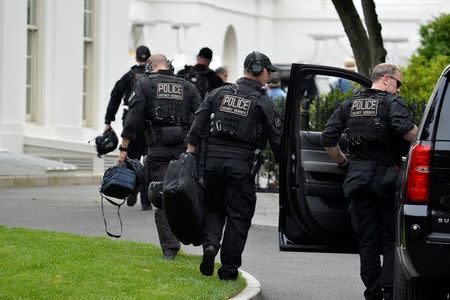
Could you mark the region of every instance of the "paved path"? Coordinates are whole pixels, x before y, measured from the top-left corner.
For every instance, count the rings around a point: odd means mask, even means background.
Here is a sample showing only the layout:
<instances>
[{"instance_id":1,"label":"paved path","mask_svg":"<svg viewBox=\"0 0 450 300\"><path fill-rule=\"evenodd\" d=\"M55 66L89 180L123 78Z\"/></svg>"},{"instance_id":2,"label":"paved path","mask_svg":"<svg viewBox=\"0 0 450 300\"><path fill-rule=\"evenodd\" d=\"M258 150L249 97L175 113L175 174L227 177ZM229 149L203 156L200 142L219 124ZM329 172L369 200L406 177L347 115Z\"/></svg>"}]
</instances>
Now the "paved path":
<instances>
[{"instance_id":1,"label":"paved path","mask_svg":"<svg viewBox=\"0 0 450 300\"><path fill-rule=\"evenodd\" d=\"M314 253L301 253L279 252L278 245L277 225L278 221L278 194L258 194L257 206L252 226L244 253L242 269L256 277L261 282L263 299L362 299L363 288L359 276L359 260L357 255ZM95 236L106 236L99 206L98 186L75 186L10 189L2 190L0 194L0 224L18 227L36 228ZM124 227L123 239L159 244L154 221L153 211L141 211L138 203L135 207L122 206L121 213ZM186 253L201 255L201 247L181 246ZM111 223L116 220L115 209L111 206L106 209L106 216Z\"/></svg>"}]
</instances>

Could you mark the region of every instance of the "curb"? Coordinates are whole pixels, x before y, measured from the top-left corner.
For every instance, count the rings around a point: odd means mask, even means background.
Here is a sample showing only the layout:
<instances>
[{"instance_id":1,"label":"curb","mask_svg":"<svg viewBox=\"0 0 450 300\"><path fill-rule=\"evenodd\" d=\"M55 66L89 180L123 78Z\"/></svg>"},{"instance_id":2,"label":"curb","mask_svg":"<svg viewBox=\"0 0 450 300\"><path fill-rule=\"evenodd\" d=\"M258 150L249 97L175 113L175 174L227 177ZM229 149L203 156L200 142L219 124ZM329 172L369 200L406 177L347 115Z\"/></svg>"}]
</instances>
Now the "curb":
<instances>
[{"instance_id":1,"label":"curb","mask_svg":"<svg viewBox=\"0 0 450 300\"><path fill-rule=\"evenodd\" d=\"M262 296L261 291L262 291L261 286L258 280L252 275L242 270L239 270L242 276L245 280L247 284L246 288L237 295L229 299L230 300L261 300Z\"/></svg>"},{"instance_id":2,"label":"curb","mask_svg":"<svg viewBox=\"0 0 450 300\"><path fill-rule=\"evenodd\" d=\"M0 189L6 189L26 187L34 187L57 186L80 185L100 185L102 179L102 175L78 174L58 174L52 174L54 175L34 176L10 176L0 177Z\"/></svg>"}]
</instances>

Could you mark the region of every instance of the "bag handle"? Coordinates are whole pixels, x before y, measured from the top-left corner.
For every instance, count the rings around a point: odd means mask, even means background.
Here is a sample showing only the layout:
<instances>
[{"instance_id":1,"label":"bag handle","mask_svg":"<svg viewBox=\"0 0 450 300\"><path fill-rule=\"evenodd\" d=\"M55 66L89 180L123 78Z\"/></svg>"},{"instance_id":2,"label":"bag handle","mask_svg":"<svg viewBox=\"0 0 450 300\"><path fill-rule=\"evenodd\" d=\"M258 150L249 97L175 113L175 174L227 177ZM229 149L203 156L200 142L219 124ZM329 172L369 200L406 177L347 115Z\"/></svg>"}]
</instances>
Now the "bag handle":
<instances>
[{"instance_id":1,"label":"bag handle","mask_svg":"<svg viewBox=\"0 0 450 300\"><path fill-rule=\"evenodd\" d=\"M106 196L100 191L101 199L101 205L103 220L104 220L105 230L108 236L116 238L120 238L123 232L123 227L121 218L120 213L120 207L125 203L126 199L126 198L122 200L122 203L117 203ZM119 218L120 226L120 234L114 234L108 231L108 227L104 212L104 208L103 199L105 199L110 203L115 206L117 206L117 214Z\"/></svg>"}]
</instances>

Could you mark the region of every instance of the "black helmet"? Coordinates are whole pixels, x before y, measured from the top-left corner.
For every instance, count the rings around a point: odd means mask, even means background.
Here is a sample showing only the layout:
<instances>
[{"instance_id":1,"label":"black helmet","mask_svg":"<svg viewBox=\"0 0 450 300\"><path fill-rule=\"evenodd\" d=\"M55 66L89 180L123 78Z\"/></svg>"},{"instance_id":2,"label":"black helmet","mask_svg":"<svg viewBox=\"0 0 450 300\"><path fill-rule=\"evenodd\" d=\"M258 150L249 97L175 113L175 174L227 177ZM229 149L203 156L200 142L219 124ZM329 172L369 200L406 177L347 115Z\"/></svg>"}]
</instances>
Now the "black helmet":
<instances>
[{"instance_id":1,"label":"black helmet","mask_svg":"<svg viewBox=\"0 0 450 300\"><path fill-rule=\"evenodd\" d=\"M118 142L118 138L114 130L109 130L105 132L104 131L103 135L97 136L95 139L96 148L98 157L102 157L100 156L103 155L113 151L117 148Z\"/></svg>"},{"instance_id":2,"label":"black helmet","mask_svg":"<svg viewBox=\"0 0 450 300\"><path fill-rule=\"evenodd\" d=\"M152 204L157 208L161 209L162 207L162 196L163 182L161 181L153 181L149 183L148 192L148 197Z\"/></svg>"}]
</instances>

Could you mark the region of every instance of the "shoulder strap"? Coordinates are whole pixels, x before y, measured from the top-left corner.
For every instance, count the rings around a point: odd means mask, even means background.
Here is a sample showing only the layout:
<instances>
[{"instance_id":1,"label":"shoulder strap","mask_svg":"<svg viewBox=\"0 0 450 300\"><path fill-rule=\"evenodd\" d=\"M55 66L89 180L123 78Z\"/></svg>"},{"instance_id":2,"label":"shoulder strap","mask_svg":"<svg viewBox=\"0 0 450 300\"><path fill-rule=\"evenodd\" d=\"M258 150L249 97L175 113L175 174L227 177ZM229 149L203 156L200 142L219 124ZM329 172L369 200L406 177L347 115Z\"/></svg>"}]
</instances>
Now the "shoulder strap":
<instances>
[{"instance_id":1,"label":"shoulder strap","mask_svg":"<svg viewBox=\"0 0 450 300\"><path fill-rule=\"evenodd\" d=\"M102 214L104 222L105 230L108 236L116 238L120 238L123 232L123 227L120 214L120 208L124 203L126 200L127 199L123 199L121 203L118 203L107 197L100 192L101 198L101 204ZM120 228L120 234L114 234L109 231L108 230L107 222L105 216L104 212L104 208L103 199L105 199L110 203L115 206L117 206L117 214L119 218Z\"/></svg>"}]
</instances>

